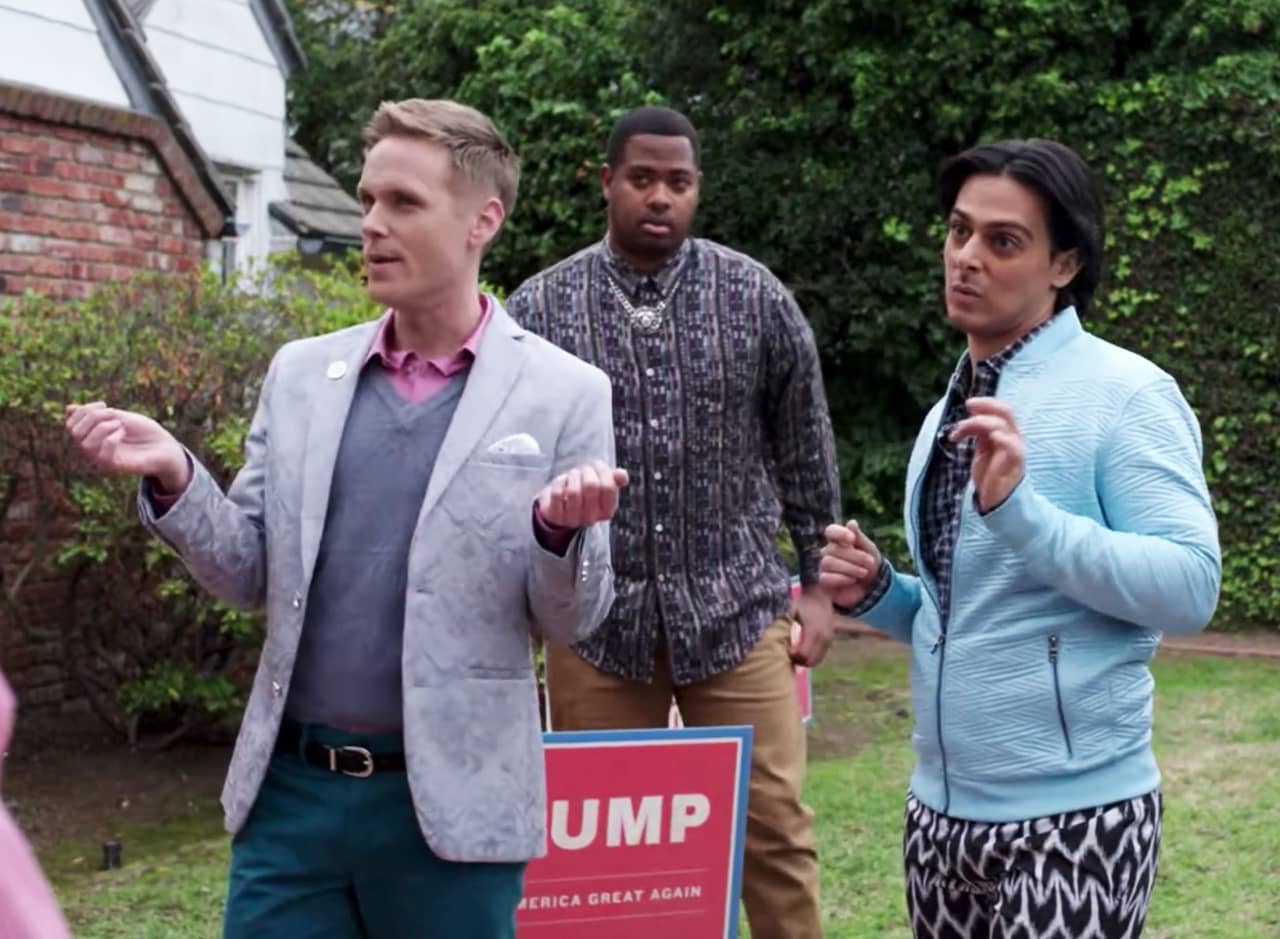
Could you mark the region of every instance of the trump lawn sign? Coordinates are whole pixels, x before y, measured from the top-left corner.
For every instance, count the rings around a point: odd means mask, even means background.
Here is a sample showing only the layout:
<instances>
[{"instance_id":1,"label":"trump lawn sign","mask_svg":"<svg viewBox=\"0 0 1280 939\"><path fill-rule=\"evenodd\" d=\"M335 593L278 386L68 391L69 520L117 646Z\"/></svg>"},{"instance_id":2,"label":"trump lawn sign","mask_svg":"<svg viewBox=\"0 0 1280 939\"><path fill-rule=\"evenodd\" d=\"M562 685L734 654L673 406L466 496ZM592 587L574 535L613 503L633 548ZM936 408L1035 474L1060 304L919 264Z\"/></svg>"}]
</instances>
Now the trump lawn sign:
<instances>
[{"instance_id":1,"label":"trump lawn sign","mask_svg":"<svg viewBox=\"0 0 1280 939\"><path fill-rule=\"evenodd\" d=\"M751 728L731 726L714 728L545 733L548 825L548 855L529 864L517 917L517 939L646 939L662 935L692 939L733 939L737 933L751 740Z\"/></svg>"}]
</instances>

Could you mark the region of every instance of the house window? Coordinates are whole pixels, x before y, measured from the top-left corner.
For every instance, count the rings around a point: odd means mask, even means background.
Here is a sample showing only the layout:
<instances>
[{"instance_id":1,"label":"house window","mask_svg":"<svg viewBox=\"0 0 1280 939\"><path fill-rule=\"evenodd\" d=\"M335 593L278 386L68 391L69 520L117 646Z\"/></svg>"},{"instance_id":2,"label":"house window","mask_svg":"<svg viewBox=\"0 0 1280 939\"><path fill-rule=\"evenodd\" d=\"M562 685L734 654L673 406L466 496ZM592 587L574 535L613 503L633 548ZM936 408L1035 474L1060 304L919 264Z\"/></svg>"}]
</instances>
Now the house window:
<instances>
[{"instance_id":1,"label":"house window","mask_svg":"<svg viewBox=\"0 0 1280 939\"><path fill-rule=\"evenodd\" d=\"M264 258L270 247L270 232L262 230L258 220L267 216L261 204L262 192L260 174L250 169L223 164L218 167L224 186L234 198L236 235L224 237L213 253L218 257L210 257L210 262L225 273L231 270L249 271L257 259Z\"/></svg>"}]
</instances>

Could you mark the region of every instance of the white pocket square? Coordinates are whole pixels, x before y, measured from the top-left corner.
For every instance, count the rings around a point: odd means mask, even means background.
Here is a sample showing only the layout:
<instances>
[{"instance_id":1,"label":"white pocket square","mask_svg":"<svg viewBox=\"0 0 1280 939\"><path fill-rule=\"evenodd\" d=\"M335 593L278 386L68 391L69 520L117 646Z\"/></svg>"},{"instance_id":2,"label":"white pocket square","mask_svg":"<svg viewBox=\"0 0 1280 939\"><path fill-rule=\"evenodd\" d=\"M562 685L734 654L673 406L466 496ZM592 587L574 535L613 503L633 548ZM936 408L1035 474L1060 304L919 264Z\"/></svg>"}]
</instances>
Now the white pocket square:
<instances>
[{"instance_id":1,"label":"white pocket square","mask_svg":"<svg viewBox=\"0 0 1280 939\"><path fill-rule=\"evenodd\" d=\"M538 455L542 452L537 441L530 435L526 433L518 433L503 438L495 442L488 447L486 452L492 454L519 455Z\"/></svg>"}]
</instances>

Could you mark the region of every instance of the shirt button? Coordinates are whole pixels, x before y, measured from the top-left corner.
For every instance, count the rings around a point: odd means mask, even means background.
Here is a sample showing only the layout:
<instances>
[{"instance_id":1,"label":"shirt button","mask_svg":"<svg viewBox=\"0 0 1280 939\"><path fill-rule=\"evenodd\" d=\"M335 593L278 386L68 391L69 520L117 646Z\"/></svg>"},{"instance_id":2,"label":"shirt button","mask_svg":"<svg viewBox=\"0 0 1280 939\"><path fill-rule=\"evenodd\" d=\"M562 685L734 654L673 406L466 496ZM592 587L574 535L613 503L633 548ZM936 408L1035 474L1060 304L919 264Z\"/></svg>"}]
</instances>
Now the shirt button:
<instances>
[{"instance_id":1,"label":"shirt button","mask_svg":"<svg viewBox=\"0 0 1280 939\"><path fill-rule=\"evenodd\" d=\"M660 423L657 418L652 418L649 423L652 428L658 428Z\"/></svg>"},{"instance_id":2,"label":"shirt button","mask_svg":"<svg viewBox=\"0 0 1280 939\"><path fill-rule=\"evenodd\" d=\"M660 522L654 526L654 531L659 534L664 531L664 527Z\"/></svg>"},{"instance_id":3,"label":"shirt button","mask_svg":"<svg viewBox=\"0 0 1280 939\"><path fill-rule=\"evenodd\" d=\"M663 478L663 474L659 471L654 471L653 476L654 480L660 480Z\"/></svg>"},{"instance_id":4,"label":"shirt button","mask_svg":"<svg viewBox=\"0 0 1280 939\"><path fill-rule=\"evenodd\" d=\"M271 686L272 692L275 697L280 697L282 693L282 688L281 684L277 681L272 681Z\"/></svg>"},{"instance_id":5,"label":"shirt button","mask_svg":"<svg viewBox=\"0 0 1280 939\"><path fill-rule=\"evenodd\" d=\"M645 369L645 373L647 377L653 377L655 374L655 370L651 367Z\"/></svg>"},{"instance_id":6,"label":"shirt button","mask_svg":"<svg viewBox=\"0 0 1280 939\"><path fill-rule=\"evenodd\" d=\"M302 597L300 593L295 593L292 599L292 607L295 609L300 609L302 605Z\"/></svg>"}]
</instances>

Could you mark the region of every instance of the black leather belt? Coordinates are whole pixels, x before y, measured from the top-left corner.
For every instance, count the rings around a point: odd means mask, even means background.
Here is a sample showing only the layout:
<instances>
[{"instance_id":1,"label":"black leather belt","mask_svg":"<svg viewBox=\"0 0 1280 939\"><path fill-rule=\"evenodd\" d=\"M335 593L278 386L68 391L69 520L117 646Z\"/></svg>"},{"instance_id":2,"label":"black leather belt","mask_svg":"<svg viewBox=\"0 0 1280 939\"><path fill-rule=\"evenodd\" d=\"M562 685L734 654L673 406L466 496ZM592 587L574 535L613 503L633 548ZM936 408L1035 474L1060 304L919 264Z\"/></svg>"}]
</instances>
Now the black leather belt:
<instances>
[{"instance_id":1,"label":"black leather belt","mask_svg":"<svg viewBox=\"0 0 1280 939\"><path fill-rule=\"evenodd\" d=\"M358 778L367 778L377 771L404 771L406 767L404 752L374 753L363 747L355 746L329 747L313 739L308 739L300 754L307 763L332 772ZM302 735L302 726L294 721L285 720L282 725L276 741L275 751L299 754Z\"/></svg>"}]
</instances>

